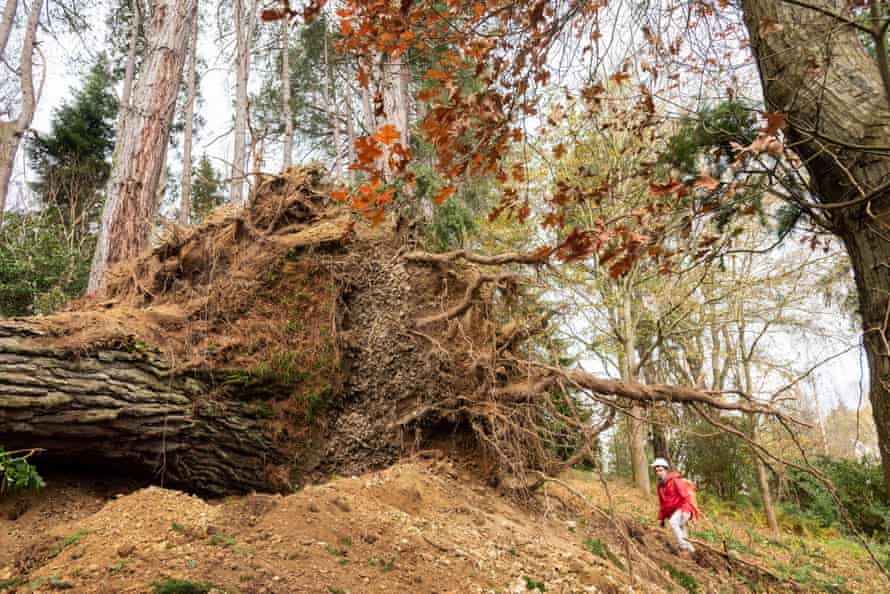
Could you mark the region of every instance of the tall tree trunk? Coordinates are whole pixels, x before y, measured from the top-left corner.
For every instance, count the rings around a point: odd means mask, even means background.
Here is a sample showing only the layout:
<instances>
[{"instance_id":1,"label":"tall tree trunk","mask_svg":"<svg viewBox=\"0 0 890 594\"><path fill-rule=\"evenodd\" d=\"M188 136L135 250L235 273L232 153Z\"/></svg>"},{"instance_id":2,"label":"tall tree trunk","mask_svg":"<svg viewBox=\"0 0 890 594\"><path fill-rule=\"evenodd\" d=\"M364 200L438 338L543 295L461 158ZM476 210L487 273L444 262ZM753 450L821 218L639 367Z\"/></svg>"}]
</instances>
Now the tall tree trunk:
<instances>
[{"instance_id":1,"label":"tall tree trunk","mask_svg":"<svg viewBox=\"0 0 890 594\"><path fill-rule=\"evenodd\" d=\"M372 134L377 130L377 125L371 97L371 88L377 84L377 61L365 56L360 59L360 65L366 72L370 81L368 87L361 87L361 96L363 116L362 122L365 129L364 134Z\"/></svg>"},{"instance_id":2,"label":"tall tree trunk","mask_svg":"<svg viewBox=\"0 0 890 594\"><path fill-rule=\"evenodd\" d=\"M231 172L231 187L230 201L239 205L244 199L244 183L246 176L246 137L248 133L248 87L250 70L251 44L253 34L257 4L255 0L234 0L236 47L236 101L234 131L234 142Z\"/></svg>"},{"instance_id":3,"label":"tall tree trunk","mask_svg":"<svg viewBox=\"0 0 890 594\"><path fill-rule=\"evenodd\" d=\"M746 342L747 326L743 302L737 303L737 317L736 324L738 332L738 359L740 366L739 375L744 384L740 387L747 395L753 395L754 387L752 371L752 361L755 353L756 343L749 348ZM771 532L778 538L780 533L774 509L772 503L772 496L766 467L757 449L750 448L754 459L757 476L758 486L763 501L764 513ZM759 418L755 415L749 415L750 427L749 436L751 440L756 442L757 438ZM746 269L743 274L750 271Z\"/></svg>"},{"instance_id":4,"label":"tall tree trunk","mask_svg":"<svg viewBox=\"0 0 890 594\"><path fill-rule=\"evenodd\" d=\"M856 282L870 374L870 397L878 436L886 493L890 497L890 351L890 329L885 321L890 301L890 241L890 158L885 150L890 143L890 68L883 68L869 55L859 37L861 32L831 14L844 9L845 3L823 0L809 0L822 11L772 0L743 0L742 6L752 48L757 59L768 110L786 113L787 136L809 169L813 194L822 204L835 206L823 213L824 224L842 240L850 257ZM782 26L769 28L770 33L761 36L761 23L771 21ZM885 66L886 47L882 40L877 52Z\"/></svg>"},{"instance_id":5,"label":"tall tree trunk","mask_svg":"<svg viewBox=\"0 0 890 594\"><path fill-rule=\"evenodd\" d=\"M645 447L646 441L646 424L642 419L646 410L638 404L634 404L631 408L631 415L628 419L630 459L635 483L646 495L651 495L651 487L648 464ZM622 289L622 307L621 318L623 322L623 342L622 379L629 382L636 381L636 336L632 305L631 287L629 280Z\"/></svg>"},{"instance_id":6,"label":"tall tree trunk","mask_svg":"<svg viewBox=\"0 0 890 594\"><path fill-rule=\"evenodd\" d=\"M99 236L90 275L89 290L94 291L102 286L107 268L116 263L139 254L148 246L150 227L158 209L157 192L164 170L164 161L185 59L186 49L197 0L156 0L152 6L148 35L149 47L134 93L134 108L127 115L111 172Z\"/></svg>"},{"instance_id":7,"label":"tall tree trunk","mask_svg":"<svg viewBox=\"0 0 890 594\"><path fill-rule=\"evenodd\" d=\"M0 223L5 210L8 191L17 152L23 135L29 128L33 119L36 105L33 76L33 55L38 24L43 5L43 0L33 0L28 18L20 61L20 81L22 92L22 107L17 119L9 121L0 121Z\"/></svg>"},{"instance_id":8,"label":"tall tree trunk","mask_svg":"<svg viewBox=\"0 0 890 594\"><path fill-rule=\"evenodd\" d=\"M179 219L179 223L185 225L189 224L191 205L192 157L193 131L194 125L194 107L197 91L197 47L199 26L198 19L198 7L196 2L193 18L191 36L189 47L189 74L187 94L185 109L185 126L183 144L182 183Z\"/></svg>"},{"instance_id":9,"label":"tall tree trunk","mask_svg":"<svg viewBox=\"0 0 890 594\"><path fill-rule=\"evenodd\" d=\"M347 140L348 144L347 151L349 162L347 166L356 162L357 158L355 144L356 137L354 119L355 115L354 113L352 101L348 93L341 93L340 97L343 97L346 104L346 115L345 113L346 124ZM353 181L357 180L357 172L353 173Z\"/></svg>"},{"instance_id":10,"label":"tall tree trunk","mask_svg":"<svg viewBox=\"0 0 890 594\"><path fill-rule=\"evenodd\" d=\"M0 59L5 55L5 50L12 28L17 9L18 0L6 0L2 16L0 16Z\"/></svg>"},{"instance_id":11,"label":"tall tree trunk","mask_svg":"<svg viewBox=\"0 0 890 594\"><path fill-rule=\"evenodd\" d=\"M142 21L142 7L141 0L131 0L132 20L127 60L123 85L119 106L116 136L116 145L122 136L123 132L123 127L127 114L131 108L131 103L132 87L135 75L135 68L137 56L138 42Z\"/></svg>"},{"instance_id":12,"label":"tall tree trunk","mask_svg":"<svg viewBox=\"0 0 890 594\"><path fill-rule=\"evenodd\" d=\"M285 130L283 149L283 161L282 168L286 169L292 166L292 160L294 137L293 117L291 109L291 95L289 51L290 43L289 44L290 21L286 18L281 20L282 82L282 111L284 120Z\"/></svg>"},{"instance_id":13,"label":"tall tree trunk","mask_svg":"<svg viewBox=\"0 0 890 594\"><path fill-rule=\"evenodd\" d=\"M333 136L333 148L334 160L333 169L335 177L342 178L340 128L340 115L339 104L337 99L333 65L329 56L329 45L327 28L325 28L324 35L324 65L326 77L324 87L327 113L329 117Z\"/></svg>"}]
</instances>

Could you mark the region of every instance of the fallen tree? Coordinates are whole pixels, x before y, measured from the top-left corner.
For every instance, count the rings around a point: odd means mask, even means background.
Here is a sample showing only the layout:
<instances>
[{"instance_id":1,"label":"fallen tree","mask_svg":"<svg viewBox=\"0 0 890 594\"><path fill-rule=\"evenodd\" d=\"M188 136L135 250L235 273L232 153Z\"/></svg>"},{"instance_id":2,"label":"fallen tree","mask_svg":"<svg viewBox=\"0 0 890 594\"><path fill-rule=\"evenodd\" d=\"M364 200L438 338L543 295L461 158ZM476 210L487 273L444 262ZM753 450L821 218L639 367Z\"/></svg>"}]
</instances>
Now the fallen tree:
<instances>
[{"instance_id":1,"label":"fallen tree","mask_svg":"<svg viewBox=\"0 0 890 594\"><path fill-rule=\"evenodd\" d=\"M6 448L45 448L43 456L98 462L117 461L155 475L159 482L215 494L261 490L285 490L335 474L352 474L390 464L406 452L428 447L470 448L484 473L510 487L533 487L542 477L592 454L595 436L610 426L623 402L684 402L715 408L776 415L784 421L795 422L779 411L736 394L732 398L691 388L643 385L599 378L579 370L564 370L546 365L529 345L548 328L548 317L526 293L522 266L543 264L548 254L481 256L466 252L442 254L403 253L404 240L392 226L372 227L327 199L330 189L319 171L294 168L262 183L246 208L221 210L198 228L172 227L165 240L148 254L111 270L104 291L52 316L6 321L0 324L0 441ZM575 393L590 392L606 414L593 426ZM484 272L484 266L501 266L496 272Z\"/></svg>"}]
</instances>

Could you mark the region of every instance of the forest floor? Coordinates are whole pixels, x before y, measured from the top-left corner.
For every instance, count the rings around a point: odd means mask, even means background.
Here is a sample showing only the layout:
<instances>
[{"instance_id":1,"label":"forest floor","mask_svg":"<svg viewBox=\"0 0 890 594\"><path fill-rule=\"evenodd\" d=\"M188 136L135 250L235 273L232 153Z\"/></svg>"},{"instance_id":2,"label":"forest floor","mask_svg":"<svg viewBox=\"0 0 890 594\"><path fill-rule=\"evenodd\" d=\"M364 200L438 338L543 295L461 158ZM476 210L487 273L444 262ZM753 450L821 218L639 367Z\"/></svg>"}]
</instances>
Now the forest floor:
<instances>
[{"instance_id":1,"label":"forest floor","mask_svg":"<svg viewBox=\"0 0 890 594\"><path fill-rule=\"evenodd\" d=\"M653 522L657 503L619 481L601 482L594 474L571 472L532 500L519 504L478 481L469 470L443 457L413 457L387 469L355 477L338 477L286 496L259 494L208 501L174 490L83 476L49 476L43 492L0 498L0 592L167 593L211 592L250 593L392 593L555 592L874 592L887 591L887 584L859 546L843 539L818 539L786 533L780 540L770 539L750 514L724 512L711 515L694 534L700 543L698 554L684 559L673 552L667 532ZM784 581L768 580L753 584L745 562L762 567ZM605 512L610 507L630 530L624 541ZM627 546L643 551L648 559L627 565ZM720 563L719 550L729 550L732 563ZM582 496L601 510L593 512Z\"/></svg>"}]
</instances>

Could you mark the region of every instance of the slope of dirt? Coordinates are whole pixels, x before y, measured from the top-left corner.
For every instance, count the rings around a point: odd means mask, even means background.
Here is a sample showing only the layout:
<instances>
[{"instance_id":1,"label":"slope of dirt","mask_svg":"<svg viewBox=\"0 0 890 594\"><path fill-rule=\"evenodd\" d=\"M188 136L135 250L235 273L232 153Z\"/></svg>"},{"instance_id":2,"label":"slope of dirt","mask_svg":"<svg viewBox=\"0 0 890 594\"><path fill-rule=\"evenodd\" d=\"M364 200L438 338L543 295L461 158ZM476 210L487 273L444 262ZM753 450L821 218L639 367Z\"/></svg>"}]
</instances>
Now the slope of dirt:
<instances>
[{"instance_id":1,"label":"slope of dirt","mask_svg":"<svg viewBox=\"0 0 890 594\"><path fill-rule=\"evenodd\" d=\"M707 547L705 526L694 534L700 549L693 558L680 558L673 550L667 532L654 526L655 501L617 482L608 483L609 494L590 474L575 473L559 485L551 485L530 505L517 505L434 451L379 471L311 486L291 495L252 495L209 501L161 487L136 488L127 483L79 482L74 478L52 481L45 492L0 500L0 592L49 592L59 590L104 594L153 592L152 584L166 577L215 586L211 591L246 594L428 593L737 592L886 592L877 573L864 562L861 552L851 558L789 534L772 546L751 518L712 517L709 526L750 537L744 551L731 550L731 564ZM590 511L572 492L608 509L609 499L634 548L645 552L647 559L634 558L628 569L625 541L608 518ZM748 561L778 574L786 566L792 572L779 581L745 570ZM802 570L813 564L813 579L803 579Z\"/></svg>"},{"instance_id":2,"label":"slope of dirt","mask_svg":"<svg viewBox=\"0 0 890 594\"><path fill-rule=\"evenodd\" d=\"M447 460L413 460L361 477L341 478L324 485L308 487L293 495L250 495L212 503L175 491L152 486L100 503L95 492L83 491L75 498L69 484L34 497L27 509L9 499L0 503L0 583L20 578L21 584L6 588L10 592L48 591L67 587L81 593L151 592L151 584L165 576L219 585L220 592L267 593L526 592L528 584L543 584L547 592L627 592L627 576L610 563L582 549L580 533L555 512L530 515L467 476ZM8 518L17 505L22 514L12 521ZM663 591L653 584L646 591Z\"/></svg>"}]
</instances>

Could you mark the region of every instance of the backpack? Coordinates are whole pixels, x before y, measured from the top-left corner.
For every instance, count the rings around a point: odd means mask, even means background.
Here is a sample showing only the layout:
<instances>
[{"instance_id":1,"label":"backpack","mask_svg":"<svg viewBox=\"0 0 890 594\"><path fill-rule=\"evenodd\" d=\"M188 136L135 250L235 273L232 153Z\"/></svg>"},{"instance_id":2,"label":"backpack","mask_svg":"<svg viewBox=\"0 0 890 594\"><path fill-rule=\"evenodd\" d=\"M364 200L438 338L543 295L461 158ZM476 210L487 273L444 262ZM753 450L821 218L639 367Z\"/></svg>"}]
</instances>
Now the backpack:
<instances>
[{"instance_id":1,"label":"backpack","mask_svg":"<svg viewBox=\"0 0 890 594\"><path fill-rule=\"evenodd\" d=\"M697 487L693 482L683 477L674 477L675 485L678 480L680 481L687 491L689 504L692 509L692 520L695 521L699 519L700 511L697 502L697 495L696 497Z\"/></svg>"}]
</instances>

